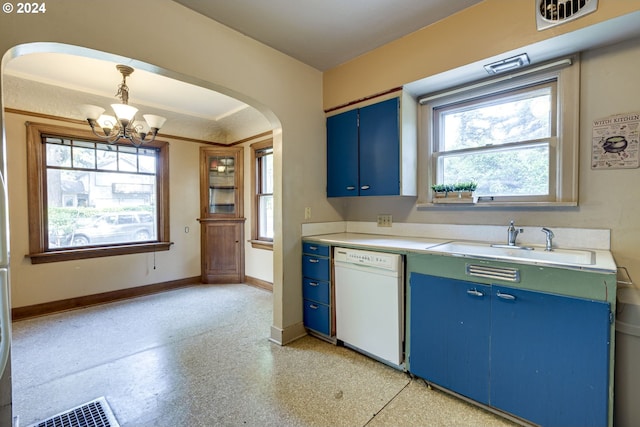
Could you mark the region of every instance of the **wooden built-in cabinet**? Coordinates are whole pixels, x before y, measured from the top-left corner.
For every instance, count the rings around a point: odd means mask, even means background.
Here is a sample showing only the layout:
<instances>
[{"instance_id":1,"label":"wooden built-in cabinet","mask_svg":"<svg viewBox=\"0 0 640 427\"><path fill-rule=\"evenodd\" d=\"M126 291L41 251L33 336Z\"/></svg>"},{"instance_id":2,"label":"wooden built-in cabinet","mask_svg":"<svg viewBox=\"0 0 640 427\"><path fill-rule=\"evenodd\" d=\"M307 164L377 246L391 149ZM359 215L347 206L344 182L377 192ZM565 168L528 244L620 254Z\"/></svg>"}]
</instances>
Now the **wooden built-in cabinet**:
<instances>
[{"instance_id":1,"label":"wooden built-in cabinet","mask_svg":"<svg viewBox=\"0 0 640 427\"><path fill-rule=\"evenodd\" d=\"M224 148L202 147L200 151L201 201L201 211L199 220L201 224L201 271L203 283L239 283L244 281L244 242L243 191L243 147Z\"/></svg>"}]
</instances>

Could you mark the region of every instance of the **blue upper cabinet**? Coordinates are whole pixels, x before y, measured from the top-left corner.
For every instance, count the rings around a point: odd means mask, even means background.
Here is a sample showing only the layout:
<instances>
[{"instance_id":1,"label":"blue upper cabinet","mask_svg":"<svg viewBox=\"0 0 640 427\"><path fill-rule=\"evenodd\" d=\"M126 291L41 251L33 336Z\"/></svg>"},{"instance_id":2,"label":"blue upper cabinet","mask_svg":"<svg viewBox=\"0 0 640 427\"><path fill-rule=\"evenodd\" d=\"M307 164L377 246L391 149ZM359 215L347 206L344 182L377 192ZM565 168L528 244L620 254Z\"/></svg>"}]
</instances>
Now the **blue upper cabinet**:
<instances>
[{"instance_id":1,"label":"blue upper cabinet","mask_svg":"<svg viewBox=\"0 0 640 427\"><path fill-rule=\"evenodd\" d=\"M327 197L367 196L416 196L417 192L416 184L417 162L416 156L417 144L417 110L415 100L409 95L403 92L400 96L328 117L327 122Z\"/></svg>"},{"instance_id":2,"label":"blue upper cabinet","mask_svg":"<svg viewBox=\"0 0 640 427\"><path fill-rule=\"evenodd\" d=\"M355 196L359 195L358 188L358 110L353 110L327 118L327 192L329 197L334 197Z\"/></svg>"},{"instance_id":3,"label":"blue upper cabinet","mask_svg":"<svg viewBox=\"0 0 640 427\"><path fill-rule=\"evenodd\" d=\"M371 195L375 196L386 195L400 195L400 175L399 124L399 98L395 98L359 109L359 135L360 139L358 150L360 163L359 168L360 195Z\"/></svg>"}]
</instances>

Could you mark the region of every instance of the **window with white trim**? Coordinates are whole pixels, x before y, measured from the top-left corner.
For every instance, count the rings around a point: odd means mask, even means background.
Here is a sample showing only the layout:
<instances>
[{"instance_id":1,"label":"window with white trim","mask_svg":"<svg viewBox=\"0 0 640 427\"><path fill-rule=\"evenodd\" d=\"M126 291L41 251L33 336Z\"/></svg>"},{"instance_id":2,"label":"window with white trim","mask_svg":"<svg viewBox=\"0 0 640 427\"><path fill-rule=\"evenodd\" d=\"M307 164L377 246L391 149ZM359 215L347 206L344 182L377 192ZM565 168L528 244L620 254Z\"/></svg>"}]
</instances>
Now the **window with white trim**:
<instances>
[{"instance_id":1,"label":"window with white trim","mask_svg":"<svg viewBox=\"0 0 640 427\"><path fill-rule=\"evenodd\" d=\"M253 215L252 232L252 238L253 246L268 249L272 248L274 233L273 181L273 141L270 139L265 141L257 142L251 145L252 160L255 168L252 183L252 188L254 196L252 206Z\"/></svg>"},{"instance_id":2,"label":"window with white trim","mask_svg":"<svg viewBox=\"0 0 640 427\"><path fill-rule=\"evenodd\" d=\"M577 204L577 173L579 97L579 65L574 60L571 66L558 67L551 66L537 72L521 72L514 77L497 79L456 89L421 102L428 157L427 184L422 198L428 202L433 197L429 187L435 184L454 184L472 181L477 183L476 195L480 204Z\"/></svg>"}]
</instances>

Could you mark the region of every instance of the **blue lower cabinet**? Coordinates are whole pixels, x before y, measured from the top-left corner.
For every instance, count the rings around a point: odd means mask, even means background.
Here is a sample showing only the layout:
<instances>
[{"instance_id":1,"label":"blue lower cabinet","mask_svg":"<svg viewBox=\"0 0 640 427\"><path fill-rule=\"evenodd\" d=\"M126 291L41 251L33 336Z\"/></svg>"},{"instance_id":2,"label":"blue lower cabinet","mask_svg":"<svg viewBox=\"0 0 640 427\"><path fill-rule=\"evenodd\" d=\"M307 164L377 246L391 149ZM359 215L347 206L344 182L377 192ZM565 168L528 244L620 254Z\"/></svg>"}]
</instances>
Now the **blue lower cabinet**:
<instances>
[{"instance_id":1,"label":"blue lower cabinet","mask_svg":"<svg viewBox=\"0 0 640 427\"><path fill-rule=\"evenodd\" d=\"M589 300L494 285L492 290L491 355L491 405L543 426L571 427L606 426L608 421L609 348L610 336L610 306L608 302Z\"/></svg>"},{"instance_id":2,"label":"blue lower cabinet","mask_svg":"<svg viewBox=\"0 0 640 427\"><path fill-rule=\"evenodd\" d=\"M490 286L468 282L413 273L410 280L411 302L410 313L411 321L410 371L414 374L442 387L453 390L462 395L485 404L489 403L489 378L491 294Z\"/></svg>"},{"instance_id":3,"label":"blue lower cabinet","mask_svg":"<svg viewBox=\"0 0 640 427\"><path fill-rule=\"evenodd\" d=\"M611 327L610 303L528 290L494 284L488 285L415 273L410 274L410 298L409 371L433 383L475 400L545 427L608 426L610 333Z\"/></svg>"},{"instance_id":4,"label":"blue lower cabinet","mask_svg":"<svg viewBox=\"0 0 640 427\"><path fill-rule=\"evenodd\" d=\"M330 246L320 244L313 242L303 242L302 270L303 276L302 285L303 289L303 321L306 328L314 332L330 337L333 335L331 318L332 314L331 303L331 259Z\"/></svg>"},{"instance_id":5,"label":"blue lower cabinet","mask_svg":"<svg viewBox=\"0 0 640 427\"><path fill-rule=\"evenodd\" d=\"M303 316L303 320L305 327L316 331L326 335L330 335L330 310L328 305L304 299Z\"/></svg>"}]
</instances>

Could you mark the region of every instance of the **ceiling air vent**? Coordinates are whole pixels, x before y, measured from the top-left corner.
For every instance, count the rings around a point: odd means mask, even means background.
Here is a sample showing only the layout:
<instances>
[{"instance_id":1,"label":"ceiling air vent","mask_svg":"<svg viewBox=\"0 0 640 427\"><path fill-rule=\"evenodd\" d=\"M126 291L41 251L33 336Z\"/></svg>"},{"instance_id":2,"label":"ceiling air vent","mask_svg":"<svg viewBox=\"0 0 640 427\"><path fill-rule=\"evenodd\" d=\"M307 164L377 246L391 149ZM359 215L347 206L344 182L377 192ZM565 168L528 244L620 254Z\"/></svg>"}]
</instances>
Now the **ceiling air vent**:
<instances>
[{"instance_id":1,"label":"ceiling air vent","mask_svg":"<svg viewBox=\"0 0 640 427\"><path fill-rule=\"evenodd\" d=\"M543 30L579 18L596 10L598 0L536 0L536 14L537 30Z\"/></svg>"}]
</instances>

